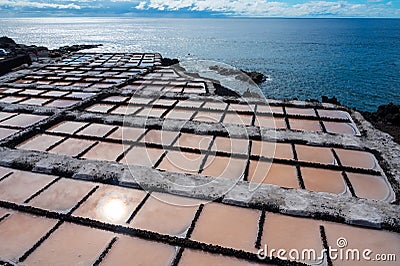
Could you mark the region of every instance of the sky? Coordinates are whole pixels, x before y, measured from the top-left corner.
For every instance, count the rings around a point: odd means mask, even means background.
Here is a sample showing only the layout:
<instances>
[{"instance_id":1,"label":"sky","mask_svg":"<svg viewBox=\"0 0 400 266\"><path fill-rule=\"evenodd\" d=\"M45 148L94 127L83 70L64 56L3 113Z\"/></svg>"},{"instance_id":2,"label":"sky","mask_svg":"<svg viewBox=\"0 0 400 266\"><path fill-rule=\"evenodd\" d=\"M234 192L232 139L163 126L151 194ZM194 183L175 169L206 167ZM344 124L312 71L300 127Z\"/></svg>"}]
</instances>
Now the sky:
<instances>
[{"instance_id":1,"label":"sky","mask_svg":"<svg viewBox=\"0 0 400 266\"><path fill-rule=\"evenodd\" d=\"M12 17L31 16L35 17L60 16L99 16L150 17L389 17L400 18L400 0L0 0L0 17Z\"/></svg>"}]
</instances>

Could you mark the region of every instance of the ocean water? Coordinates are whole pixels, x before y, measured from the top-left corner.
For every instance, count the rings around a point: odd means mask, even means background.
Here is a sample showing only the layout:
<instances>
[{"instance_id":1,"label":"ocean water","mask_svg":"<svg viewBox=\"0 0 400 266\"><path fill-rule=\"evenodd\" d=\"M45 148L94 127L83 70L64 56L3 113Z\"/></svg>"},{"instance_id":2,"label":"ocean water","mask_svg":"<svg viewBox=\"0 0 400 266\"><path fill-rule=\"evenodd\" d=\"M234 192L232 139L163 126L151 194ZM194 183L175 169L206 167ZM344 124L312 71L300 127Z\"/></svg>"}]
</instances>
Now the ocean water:
<instances>
[{"instance_id":1,"label":"ocean water","mask_svg":"<svg viewBox=\"0 0 400 266\"><path fill-rule=\"evenodd\" d=\"M320 95L335 96L344 104L362 110L374 110L377 106L391 102L400 104L400 19L224 19L178 19L156 18L22 18L20 19L0 19L0 35L6 35L20 43L40 45L55 48L63 45L100 43L105 45L95 51L114 52L159 52L166 57L176 57L182 59L203 59L219 61L239 68L264 72L270 79L260 87L267 97L281 98L320 99Z\"/></svg>"}]
</instances>

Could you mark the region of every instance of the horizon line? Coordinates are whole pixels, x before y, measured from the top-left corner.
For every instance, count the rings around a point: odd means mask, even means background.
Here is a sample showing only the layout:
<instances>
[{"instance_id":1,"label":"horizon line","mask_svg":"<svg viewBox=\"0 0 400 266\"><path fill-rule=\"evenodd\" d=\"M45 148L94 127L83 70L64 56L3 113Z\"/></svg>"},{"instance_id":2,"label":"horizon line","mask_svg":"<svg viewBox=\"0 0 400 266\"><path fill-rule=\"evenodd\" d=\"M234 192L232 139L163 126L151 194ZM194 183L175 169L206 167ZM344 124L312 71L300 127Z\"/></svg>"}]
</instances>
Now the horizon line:
<instances>
[{"instance_id":1,"label":"horizon line","mask_svg":"<svg viewBox=\"0 0 400 266\"><path fill-rule=\"evenodd\" d=\"M33 15L21 16L12 16L4 17L0 18L0 19L7 19L38 18L117 18L121 19L144 18L172 19L400 19L400 17L378 17L356 16L301 16L297 17L289 16L273 16L269 17L255 16L219 16L221 15L213 16L152 16L131 16L120 14L120 17L116 14L99 16L97 15L63 15L59 16L55 15L37 16Z\"/></svg>"}]
</instances>

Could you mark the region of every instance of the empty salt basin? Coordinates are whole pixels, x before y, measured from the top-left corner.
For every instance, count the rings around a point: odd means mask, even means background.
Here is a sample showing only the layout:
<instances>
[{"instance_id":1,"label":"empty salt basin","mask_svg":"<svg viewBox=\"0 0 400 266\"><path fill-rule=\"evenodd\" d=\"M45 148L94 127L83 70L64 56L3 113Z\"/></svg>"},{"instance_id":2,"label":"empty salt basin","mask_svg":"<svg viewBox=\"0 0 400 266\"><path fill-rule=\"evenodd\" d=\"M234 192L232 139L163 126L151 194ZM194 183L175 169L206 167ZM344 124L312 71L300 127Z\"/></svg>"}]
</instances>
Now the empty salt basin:
<instances>
[{"instance_id":1,"label":"empty salt basin","mask_svg":"<svg viewBox=\"0 0 400 266\"><path fill-rule=\"evenodd\" d=\"M69 223L63 223L56 231L50 235L48 239L37 248L24 262L25 265L92 265L101 254L113 237L113 233L101 230Z\"/></svg>"},{"instance_id":2,"label":"empty salt basin","mask_svg":"<svg viewBox=\"0 0 400 266\"><path fill-rule=\"evenodd\" d=\"M129 226L140 229L176 236L185 237L188 230L202 201L198 200L161 193L152 193L151 195L133 218ZM157 220L153 218L157 216Z\"/></svg>"},{"instance_id":3,"label":"empty salt basin","mask_svg":"<svg viewBox=\"0 0 400 266\"><path fill-rule=\"evenodd\" d=\"M247 161L243 159L237 158L226 157L218 156L209 156L206 161L201 173L203 175L217 178L221 177L226 178L237 180L241 180L243 179Z\"/></svg>"},{"instance_id":4,"label":"empty salt basin","mask_svg":"<svg viewBox=\"0 0 400 266\"><path fill-rule=\"evenodd\" d=\"M47 118L47 116L36 115L30 114L20 114L16 116L14 116L5 120L0 123L0 126L7 126L25 128L30 126L43 120Z\"/></svg>"},{"instance_id":5,"label":"empty salt basin","mask_svg":"<svg viewBox=\"0 0 400 266\"><path fill-rule=\"evenodd\" d=\"M394 191L390 184L385 176L376 176L364 174L350 173L346 173L353 187L355 193L357 197L376 200L381 200L389 202L394 202L396 198Z\"/></svg>"},{"instance_id":6,"label":"empty salt basin","mask_svg":"<svg viewBox=\"0 0 400 266\"><path fill-rule=\"evenodd\" d=\"M371 169L379 170L381 169L379 165L377 160L374 155L368 152L362 151L353 150L341 149L334 149L339 158L340 161L342 165L356 168L360 168Z\"/></svg>"},{"instance_id":7,"label":"empty salt basin","mask_svg":"<svg viewBox=\"0 0 400 266\"><path fill-rule=\"evenodd\" d=\"M168 171L173 172L179 172L191 174L197 174L199 171L205 155L200 154L192 153L177 151L169 151L163 159L158 168L159 169Z\"/></svg>"},{"instance_id":8,"label":"empty salt basin","mask_svg":"<svg viewBox=\"0 0 400 266\"><path fill-rule=\"evenodd\" d=\"M248 154L249 146L249 140L245 139L238 139L232 138L220 137L216 136L215 140L211 149L216 152L225 152L229 154Z\"/></svg>"},{"instance_id":9,"label":"empty salt basin","mask_svg":"<svg viewBox=\"0 0 400 266\"><path fill-rule=\"evenodd\" d=\"M134 238L122 235L119 235L115 243L110 251L109 251L100 264L101 265L155 265L157 266L170 265L173 261L177 251L176 247L165 244L158 242L150 241L138 238Z\"/></svg>"},{"instance_id":10,"label":"empty salt basin","mask_svg":"<svg viewBox=\"0 0 400 266\"><path fill-rule=\"evenodd\" d=\"M357 128L354 123L345 123L331 122L323 121L323 123L328 133L341 134L346 134L355 135L359 136L360 134L359 130Z\"/></svg>"},{"instance_id":11,"label":"empty salt basin","mask_svg":"<svg viewBox=\"0 0 400 266\"><path fill-rule=\"evenodd\" d=\"M125 224L133 212L144 198L146 194L144 191L135 190L111 186L102 186L94 192L73 214L73 215L92 219L107 223L120 224Z\"/></svg>"},{"instance_id":12,"label":"empty salt basin","mask_svg":"<svg viewBox=\"0 0 400 266\"><path fill-rule=\"evenodd\" d=\"M0 222L0 231L1 239L0 244L1 260L9 261L13 263L18 263L20 257L44 236L52 227L56 225L57 220L50 219L18 212L12 214ZM26 230L30 228L34 228L34 230Z\"/></svg>"}]
</instances>

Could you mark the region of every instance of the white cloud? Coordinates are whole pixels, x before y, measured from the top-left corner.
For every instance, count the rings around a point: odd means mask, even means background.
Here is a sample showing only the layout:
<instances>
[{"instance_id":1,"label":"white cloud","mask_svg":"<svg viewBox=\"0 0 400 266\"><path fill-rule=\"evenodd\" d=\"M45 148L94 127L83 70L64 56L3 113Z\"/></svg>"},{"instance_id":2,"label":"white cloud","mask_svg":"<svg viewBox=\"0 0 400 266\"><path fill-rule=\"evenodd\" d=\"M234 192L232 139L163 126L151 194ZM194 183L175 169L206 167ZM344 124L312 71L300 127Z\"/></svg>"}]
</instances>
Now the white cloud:
<instances>
[{"instance_id":1,"label":"white cloud","mask_svg":"<svg viewBox=\"0 0 400 266\"><path fill-rule=\"evenodd\" d=\"M73 3L66 4L46 3L33 1L19 0L0 0L0 6L19 7L41 8L45 8L64 9L78 9L82 8L80 6Z\"/></svg>"},{"instance_id":2,"label":"white cloud","mask_svg":"<svg viewBox=\"0 0 400 266\"><path fill-rule=\"evenodd\" d=\"M298 4L293 6L293 10L295 10L295 15L299 16L316 15L354 15L354 11L365 8L365 5L361 4L350 4L346 2L334 2L318 1L310 2L302 4Z\"/></svg>"},{"instance_id":3,"label":"white cloud","mask_svg":"<svg viewBox=\"0 0 400 266\"><path fill-rule=\"evenodd\" d=\"M146 2L147 6L147 9L170 10L175 11L182 9L188 9L194 11L210 11L226 13L226 12L245 15L248 14L256 14L263 15L275 10L276 11L286 8L287 4L280 2L268 2L264 0L150 0ZM143 1L135 8L139 9L143 9L145 5Z\"/></svg>"},{"instance_id":4,"label":"white cloud","mask_svg":"<svg viewBox=\"0 0 400 266\"><path fill-rule=\"evenodd\" d=\"M139 1L135 0L110 0L110 2L117 3L121 2L126 3L136 3ZM86 1L88 0L84 0Z\"/></svg>"},{"instance_id":5,"label":"white cloud","mask_svg":"<svg viewBox=\"0 0 400 266\"><path fill-rule=\"evenodd\" d=\"M295 17L302 16L349 16L400 16L400 9L388 8L383 4L372 5L366 4L356 4L345 1L311 1L299 4L291 5L285 2L261 0L148 0L140 2L136 9L144 10L148 9L165 10L169 10L176 11L181 9L185 9L193 11L210 11L214 12L240 16L253 16L257 17L270 16L274 17L279 16ZM368 0L377 2L382 0Z\"/></svg>"},{"instance_id":6,"label":"white cloud","mask_svg":"<svg viewBox=\"0 0 400 266\"><path fill-rule=\"evenodd\" d=\"M139 10L144 10L146 5L146 3L147 2L143 1L139 3L135 8Z\"/></svg>"},{"instance_id":7,"label":"white cloud","mask_svg":"<svg viewBox=\"0 0 400 266\"><path fill-rule=\"evenodd\" d=\"M114 7L118 8L119 4L124 7L129 6L141 11L150 10L161 10L176 11L183 10L203 12L212 12L229 16L270 17L301 17L316 16L363 17L400 17L400 9L395 7L392 0L363 0L364 4L356 3L352 0L303 0L303 2L298 4L289 4L287 0L0 0L0 7L31 8L45 8L78 10L84 8L95 9L106 9L111 11Z\"/></svg>"}]
</instances>

